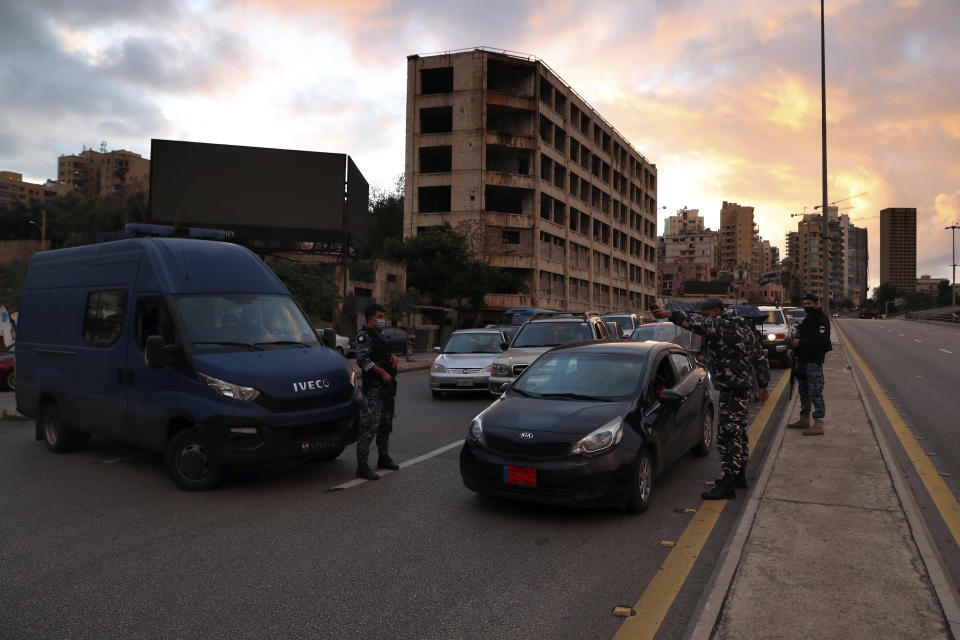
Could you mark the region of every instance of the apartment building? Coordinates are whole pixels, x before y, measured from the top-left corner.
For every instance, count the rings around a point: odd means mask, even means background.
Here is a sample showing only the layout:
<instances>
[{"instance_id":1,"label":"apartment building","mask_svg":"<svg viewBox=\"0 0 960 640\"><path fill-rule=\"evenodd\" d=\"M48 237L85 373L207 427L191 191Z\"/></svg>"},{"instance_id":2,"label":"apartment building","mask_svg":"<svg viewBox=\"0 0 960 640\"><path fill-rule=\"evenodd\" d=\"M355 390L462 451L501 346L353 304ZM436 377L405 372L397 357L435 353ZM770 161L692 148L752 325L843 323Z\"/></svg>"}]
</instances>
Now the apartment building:
<instances>
[{"instance_id":1,"label":"apartment building","mask_svg":"<svg viewBox=\"0 0 960 640\"><path fill-rule=\"evenodd\" d=\"M22 174L10 171L0 171L0 208L8 208L17 202L27 205L34 201L43 201L46 197L45 185L24 182Z\"/></svg>"},{"instance_id":2,"label":"apartment building","mask_svg":"<svg viewBox=\"0 0 960 640\"><path fill-rule=\"evenodd\" d=\"M679 235L699 232L704 230L705 226L704 219L699 214L699 210L683 208L677 211L677 214L669 216L665 219L663 236Z\"/></svg>"},{"instance_id":3,"label":"apartment building","mask_svg":"<svg viewBox=\"0 0 960 640\"><path fill-rule=\"evenodd\" d=\"M847 298L859 307L864 305L868 299L868 264L869 260L868 245L868 233L866 228L861 228L850 224L846 255L847 267Z\"/></svg>"},{"instance_id":4,"label":"apartment building","mask_svg":"<svg viewBox=\"0 0 960 640\"><path fill-rule=\"evenodd\" d=\"M898 289L905 292L915 291L916 285L916 208L887 208L880 211L880 285L891 283Z\"/></svg>"},{"instance_id":5,"label":"apartment building","mask_svg":"<svg viewBox=\"0 0 960 640\"><path fill-rule=\"evenodd\" d=\"M480 49L408 58L404 236L414 236L422 229L447 223L468 238L472 255L514 273L517 291L489 293L485 305L495 311L522 305L556 309L647 310L655 297L657 168L541 60Z\"/></svg>"},{"instance_id":6,"label":"apartment building","mask_svg":"<svg viewBox=\"0 0 960 640\"><path fill-rule=\"evenodd\" d=\"M721 253L720 266L721 270L734 274L735 281L747 284L752 284L752 273L757 260L755 249L755 241L756 227L754 223L754 207L723 201L720 216L720 249Z\"/></svg>"},{"instance_id":7,"label":"apartment building","mask_svg":"<svg viewBox=\"0 0 960 640\"><path fill-rule=\"evenodd\" d=\"M124 150L106 151L104 146L99 152L92 149L84 149L79 155L61 155L58 159L58 168L57 181L89 197L125 197L138 191L146 191L149 187L150 161L135 153Z\"/></svg>"}]
</instances>

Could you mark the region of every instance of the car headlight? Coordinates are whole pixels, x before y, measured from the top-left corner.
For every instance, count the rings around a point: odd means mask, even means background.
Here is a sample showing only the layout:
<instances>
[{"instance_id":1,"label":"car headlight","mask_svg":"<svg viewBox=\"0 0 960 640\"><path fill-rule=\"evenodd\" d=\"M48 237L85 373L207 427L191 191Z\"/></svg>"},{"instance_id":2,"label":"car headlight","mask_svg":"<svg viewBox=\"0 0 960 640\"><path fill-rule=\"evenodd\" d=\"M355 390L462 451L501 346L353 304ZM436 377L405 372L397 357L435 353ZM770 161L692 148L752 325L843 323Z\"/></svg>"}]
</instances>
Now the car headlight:
<instances>
[{"instance_id":1,"label":"car headlight","mask_svg":"<svg viewBox=\"0 0 960 640\"><path fill-rule=\"evenodd\" d=\"M775 341L776 339L776 335L772 333L768 333L770 334L767 334L767 340L770 341Z\"/></svg>"},{"instance_id":2,"label":"car headlight","mask_svg":"<svg viewBox=\"0 0 960 640\"><path fill-rule=\"evenodd\" d=\"M437 363L433 363L431 366L431 373L446 373L447 369L444 365Z\"/></svg>"},{"instance_id":3,"label":"car headlight","mask_svg":"<svg viewBox=\"0 0 960 640\"><path fill-rule=\"evenodd\" d=\"M488 365L482 370L481 374L490 374L492 371L493 365Z\"/></svg>"},{"instance_id":4,"label":"car headlight","mask_svg":"<svg viewBox=\"0 0 960 640\"><path fill-rule=\"evenodd\" d=\"M198 379L220 395L245 402L253 401L260 393L257 389L250 387L233 384L198 372Z\"/></svg>"},{"instance_id":5,"label":"car headlight","mask_svg":"<svg viewBox=\"0 0 960 640\"><path fill-rule=\"evenodd\" d=\"M494 366L494 371L495 375L500 376L510 376L512 372L509 364L496 363Z\"/></svg>"},{"instance_id":6,"label":"car headlight","mask_svg":"<svg viewBox=\"0 0 960 640\"><path fill-rule=\"evenodd\" d=\"M570 454L578 454L589 455L598 453L613 447L621 441L623 432L623 419L618 417L610 421L575 443Z\"/></svg>"},{"instance_id":7,"label":"car headlight","mask_svg":"<svg viewBox=\"0 0 960 640\"><path fill-rule=\"evenodd\" d=\"M468 436L471 442L479 442L482 438L483 433L481 417L479 415L471 421L469 429Z\"/></svg>"}]
</instances>

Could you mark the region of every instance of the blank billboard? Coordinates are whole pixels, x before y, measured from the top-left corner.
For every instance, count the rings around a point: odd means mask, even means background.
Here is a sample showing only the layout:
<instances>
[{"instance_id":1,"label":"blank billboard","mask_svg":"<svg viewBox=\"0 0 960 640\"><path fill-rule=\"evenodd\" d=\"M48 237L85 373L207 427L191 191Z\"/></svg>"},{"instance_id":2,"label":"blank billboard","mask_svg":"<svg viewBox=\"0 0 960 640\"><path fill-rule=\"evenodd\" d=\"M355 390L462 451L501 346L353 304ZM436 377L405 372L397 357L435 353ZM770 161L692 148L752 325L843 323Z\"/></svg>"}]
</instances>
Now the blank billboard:
<instances>
[{"instance_id":1,"label":"blank billboard","mask_svg":"<svg viewBox=\"0 0 960 640\"><path fill-rule=\"evenodd\" d=\"M198 143L153 139L151 151L150 205L151 221L158 223L213 227L231 230L239 237L311 240L329 239L346 228L352 235L362 237L368 215L368 184L352 161L344 154ZM349 220L345 221L345 195Z\"/></svg>"}]
</instances>

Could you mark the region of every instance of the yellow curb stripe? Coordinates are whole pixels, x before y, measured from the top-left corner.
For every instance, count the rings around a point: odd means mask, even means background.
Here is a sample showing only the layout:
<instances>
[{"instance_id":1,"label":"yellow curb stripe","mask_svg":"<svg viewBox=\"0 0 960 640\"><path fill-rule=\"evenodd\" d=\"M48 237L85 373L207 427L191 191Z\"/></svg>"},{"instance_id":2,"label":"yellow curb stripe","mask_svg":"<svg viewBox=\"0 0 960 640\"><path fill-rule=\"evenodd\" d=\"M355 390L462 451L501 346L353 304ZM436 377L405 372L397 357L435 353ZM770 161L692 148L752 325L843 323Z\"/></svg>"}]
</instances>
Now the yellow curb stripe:
<instances>
[{"instance_id":1,"label":"yellow curb stripe","mask_svg":"<svg viewBox=\"0 0 960 640\"><path fill-rule=\"evenodd\" d=\"M882 390L878 382L854 349L842 330L837 326L836 328L846 348L854 360L870 387L922 482L957 544L960 545L960 503L946 484L926 453L912 434L886 394Z\"/></svg>"},{"instance_id":2,"label":"yellow curb stripe","mask_svg":"<svg viewBox=\"0 0 960 640\"><path fill-rule=\"evenodd\" d=\"M615 640L653 639L661 625L728 501L703 501L688 525L633 608L638 614L625 619L614 637ZM787 386L789 375L785 374L780 379L766 403L757 414L748 430L749 450L751 455L781 396Z\"/></svg>"}]
</instances>

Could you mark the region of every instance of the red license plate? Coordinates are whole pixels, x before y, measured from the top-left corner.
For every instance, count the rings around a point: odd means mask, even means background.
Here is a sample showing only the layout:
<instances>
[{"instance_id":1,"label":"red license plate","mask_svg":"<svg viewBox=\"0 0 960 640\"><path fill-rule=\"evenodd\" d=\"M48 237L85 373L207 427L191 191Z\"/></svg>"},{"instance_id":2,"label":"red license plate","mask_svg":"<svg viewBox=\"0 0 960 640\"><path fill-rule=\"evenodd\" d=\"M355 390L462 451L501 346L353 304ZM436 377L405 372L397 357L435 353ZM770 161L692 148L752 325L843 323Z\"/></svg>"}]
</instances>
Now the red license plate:
<instances>
[{"instance_id":1,"label":"red license plate","mask_svg":"<svg viewBox=\"0 0 960 640\"><path fill-rule=\"evenodd\" d=\"M505 465L503 473L504 483L534 487L537 485L537 472L536 468L509 465Z\"/></svg>"}]
</instances>

